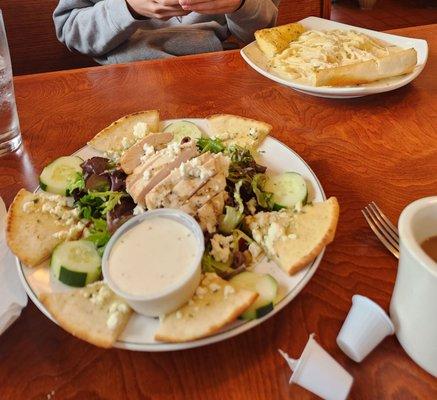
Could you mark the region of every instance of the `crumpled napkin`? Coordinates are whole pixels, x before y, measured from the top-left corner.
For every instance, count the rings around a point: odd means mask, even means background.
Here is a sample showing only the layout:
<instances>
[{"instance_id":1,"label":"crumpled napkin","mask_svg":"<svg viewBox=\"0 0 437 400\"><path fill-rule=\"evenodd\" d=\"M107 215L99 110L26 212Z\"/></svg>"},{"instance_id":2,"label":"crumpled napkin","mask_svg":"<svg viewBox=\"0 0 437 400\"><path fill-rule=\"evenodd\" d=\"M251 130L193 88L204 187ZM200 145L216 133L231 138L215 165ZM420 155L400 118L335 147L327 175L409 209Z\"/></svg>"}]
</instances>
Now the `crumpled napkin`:
<instances>
[{"instance_id":1,"label":"crumpled napkin","mask_svg":"<svg viewBox=\"0 0 437 400\"><path fill-rule=\"evenodd\" d=\"M27 296L19 277L15 262L15 258L9 249L6 243L5 231L6 227L6 216L7 214L5 204L0 196L0 336L20 315L22 310L27 304Z\"/></svg>"}]
</instances>

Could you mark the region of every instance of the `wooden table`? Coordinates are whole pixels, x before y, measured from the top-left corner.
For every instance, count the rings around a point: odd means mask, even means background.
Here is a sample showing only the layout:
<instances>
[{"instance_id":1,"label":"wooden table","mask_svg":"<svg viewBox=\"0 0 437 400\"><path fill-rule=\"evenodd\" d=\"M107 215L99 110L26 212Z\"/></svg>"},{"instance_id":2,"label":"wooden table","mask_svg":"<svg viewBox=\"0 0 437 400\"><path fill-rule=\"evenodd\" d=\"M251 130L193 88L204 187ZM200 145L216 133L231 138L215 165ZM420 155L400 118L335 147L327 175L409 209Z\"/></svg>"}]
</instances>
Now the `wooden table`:
<instances>
[{"instance_id":1,"label":"wooden table","mask_svg":"<svg viewBox=\"0 0 437 400\"><path fill-rule=\"evenodd\" d=\"M45 399L53 390L55 399L309 399L313 396L299 387L288 385L289 370L276 351L280 347L295 357L301 353L310 333L315 332L318 340L355 378L351 399L437 399L437 381L412 362L394 337L387 338L376 351L360 364L352 362L337 347L335 339L350 306L352 294L358 293L369 296L387 309L395 280L397 262L382 246L368 228L359 210L371 200L376 201L394 222L407 204L415 199L437 194L437 25L397 30L399 34L427 39L430 46L430 56L425 70L413 83L393 92L354 100L329 100L303 95L263 78L245 64L237 51L167 60L18 77L15 84L24 142L23 151L0 160L0 194L9 205L19 188L34 189L42 167L56 157L69 154L80 147L98 131L118 117L138 110L159 108L164 118L201 117L220 112L239 114L270 122L274 127L273 135L293 148L308 162L321 181L327 194L337 196L342 208L336 240L327 250L317 273L295 300L277 315L253 330L224 342L197 349L168 353L140 353L118 350L102 350L75 339L44 317L33 304L29 304L18 321L0 337L0 399Z\"/></svg>"}]
</instances>

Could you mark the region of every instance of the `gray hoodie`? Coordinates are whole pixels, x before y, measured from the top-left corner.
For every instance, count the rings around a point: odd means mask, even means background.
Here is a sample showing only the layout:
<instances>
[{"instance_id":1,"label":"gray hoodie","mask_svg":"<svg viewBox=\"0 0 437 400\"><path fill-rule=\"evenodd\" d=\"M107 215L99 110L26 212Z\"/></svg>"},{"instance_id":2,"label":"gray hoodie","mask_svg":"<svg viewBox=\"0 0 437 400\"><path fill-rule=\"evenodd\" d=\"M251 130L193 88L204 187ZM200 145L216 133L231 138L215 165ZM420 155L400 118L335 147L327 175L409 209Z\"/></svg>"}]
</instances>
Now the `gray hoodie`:
<instances>
[{"instance_id":1,"label":"gray hoodie","mask_svg":"<svg viewBox=\"0 0 437 400\"><path fill-rule=\"evenodd\" d=\"M193 12L183 17L175 17L165 21L155 19L137 20L130 14L125 0L60 0L53 16L58 39L70 49L92 57L99 63L104 64L121 63L138 60L161 58L222 50L222 43L231 33L245 43L252 41L255 30L273 26L276 21L278 0L246 0L240 9L233 13L224 15L204 15Z\"/></svg>"}]
</instances>

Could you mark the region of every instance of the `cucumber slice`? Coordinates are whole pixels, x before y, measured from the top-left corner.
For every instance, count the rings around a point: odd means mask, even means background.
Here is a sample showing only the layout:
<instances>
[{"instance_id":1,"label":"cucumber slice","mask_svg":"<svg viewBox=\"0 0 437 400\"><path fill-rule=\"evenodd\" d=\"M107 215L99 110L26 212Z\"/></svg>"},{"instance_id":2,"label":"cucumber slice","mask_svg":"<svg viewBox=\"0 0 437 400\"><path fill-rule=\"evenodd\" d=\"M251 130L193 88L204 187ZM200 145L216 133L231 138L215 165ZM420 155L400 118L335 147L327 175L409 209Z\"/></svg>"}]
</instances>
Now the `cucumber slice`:
<instances>
[{"instance_id":1,"label":"cucumber slice","mask_svg":"<svg viewBox=\"0 0 437 400\"><path fill-rule=\"evenodd\" d=\"M257 299L240 317L241 319L250 320L262 317L274 309L274 302L276 298L278 289L278 282L270 275L246 271L237 275L230 279L230 282L237 287L257 292L259 295Z\"/></svg>"},{"instance_id":2,"label":"cucumber slice","mask_svg":"<svg viewBox=\"0 0 437 400\"><path fill-rule=\"evenodd\" d=\"M75 177L77 173L82 173L81 165L83 161L80 157L74 156L65 156L57 159L44 168L39 178L41 189L45 191L61 195L66 195L66 189L68 185Z\"/></svg>"},{"instance_id":3,"label":"cucumber slice","mask_svg":"<svg viewBox=\"0 0 437 400\"><path fill-rule=\"evenodd\" d=\"M184 137L189 137L195 140L202 137L202 131L194 123L187 121L179 121L172 123L165 128L164 131L165 132L173 133L174 137L172 142L180 143Z\"/></svg>"},{"instance_id":4,"label":"cucumber slice","mask_svg":"<svg viewBox=\"0 0 437 400\"><path fill-rule=\"evenodd\" d=\"M101 258L95 246L91 241L83 240L62 242L55 249L52 255L50 264L53 275L60 281L70 286L79 287L83 287L99 279L101 275Z\"/></svg>"},{"instance_id":5,"label":"cucumber slice","mask_svg":"<svg viewBox=\"0 0 437 400\"><path fill-rule=\"evenodd\" d=\"M273 193L274 210L278 210L282 208L292 208L299 203L302 205L306 204L308 193L308 189L304 178L299 174L295 172L287 172L277 175L267 176L263 189L264 191Z\"/></svg>"}]
</instances>

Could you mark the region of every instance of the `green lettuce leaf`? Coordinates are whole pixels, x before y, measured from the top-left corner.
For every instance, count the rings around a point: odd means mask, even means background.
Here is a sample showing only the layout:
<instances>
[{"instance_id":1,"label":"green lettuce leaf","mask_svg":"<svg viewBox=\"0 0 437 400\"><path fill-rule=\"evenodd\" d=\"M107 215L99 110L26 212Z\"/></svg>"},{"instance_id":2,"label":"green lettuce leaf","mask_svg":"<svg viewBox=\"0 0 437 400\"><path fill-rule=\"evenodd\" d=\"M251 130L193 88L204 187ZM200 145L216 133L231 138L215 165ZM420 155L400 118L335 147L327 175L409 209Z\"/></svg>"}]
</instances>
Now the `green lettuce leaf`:
<instances>
[{"instance_id":1,"label":"green lettuce leaf","mask_svg":"<svg viewBox=\"0 0 437 400\"><path fill-rule=\"evenodd\" d=\"M243 201L240 194L240 191L243 181L239 181L235 186L234 197L237 207L225 206L225 214L220 217L219 226L219 230L223 233L227 234L231 234L236 227L240 224L244 216L244 206Z\"/></svg>"}]
</instances>

